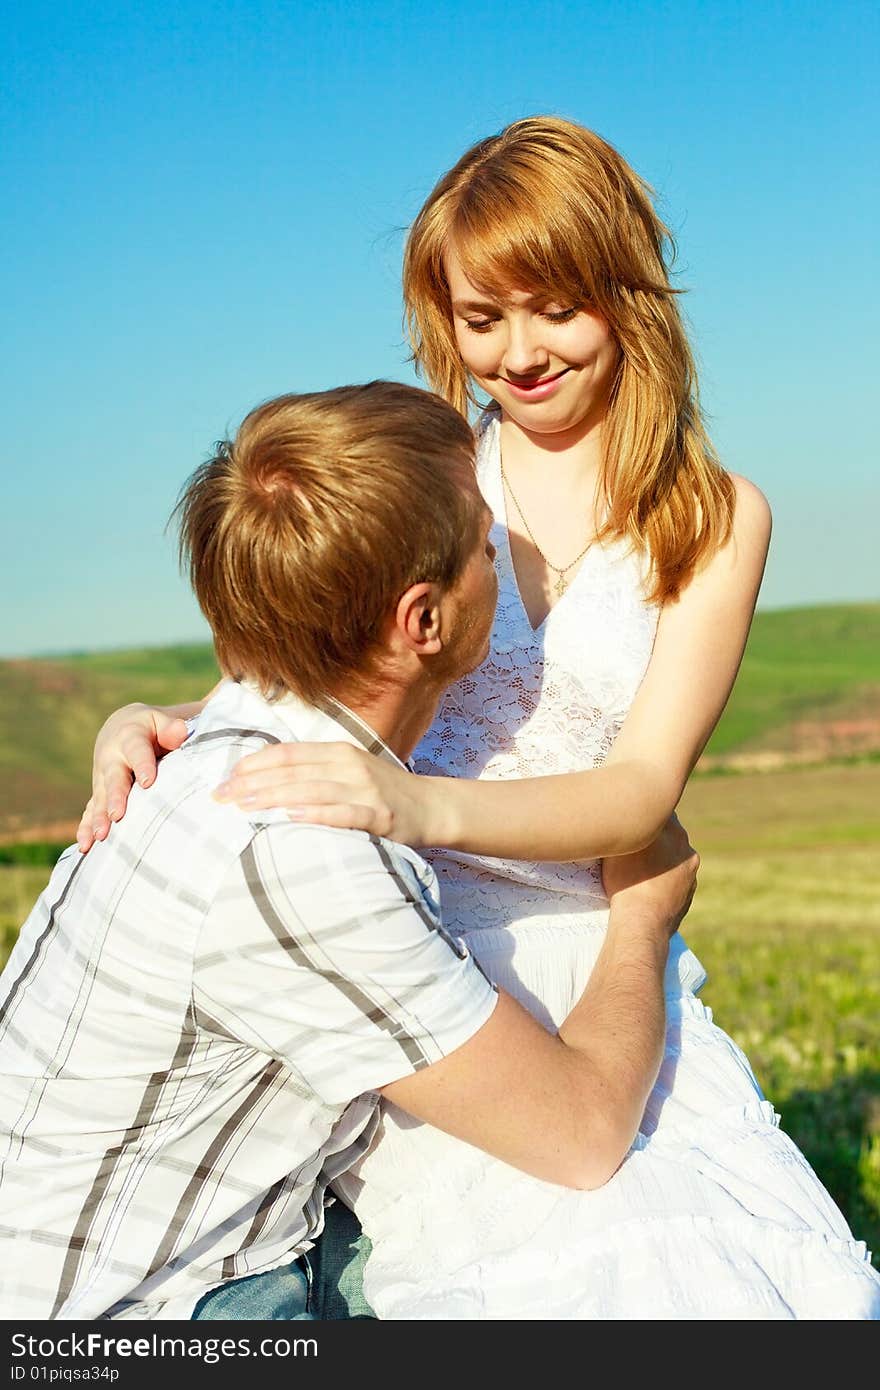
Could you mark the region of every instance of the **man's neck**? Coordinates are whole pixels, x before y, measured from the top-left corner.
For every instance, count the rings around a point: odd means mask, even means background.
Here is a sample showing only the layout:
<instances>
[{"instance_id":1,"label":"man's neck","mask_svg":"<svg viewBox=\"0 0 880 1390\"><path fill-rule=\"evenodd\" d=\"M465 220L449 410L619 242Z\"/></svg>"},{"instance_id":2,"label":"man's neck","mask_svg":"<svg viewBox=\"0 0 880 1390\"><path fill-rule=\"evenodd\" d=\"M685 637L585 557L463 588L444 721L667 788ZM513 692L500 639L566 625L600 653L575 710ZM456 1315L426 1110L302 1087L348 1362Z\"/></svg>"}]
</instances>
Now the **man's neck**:
<instances>
[{"instance_id":1,"label":"man's neck","mask_svg":"<svg viewBox=\"0 0 880 1390\"><path fill-rule=\"evenodd\" d=\"M429 686L417 685L403 688L395 686L370 695L340 690L335 691L336 698L372 729L401 761L407 761L417 745L432 723L442 691L433 684Z\"/></svg>"}]
</instances>

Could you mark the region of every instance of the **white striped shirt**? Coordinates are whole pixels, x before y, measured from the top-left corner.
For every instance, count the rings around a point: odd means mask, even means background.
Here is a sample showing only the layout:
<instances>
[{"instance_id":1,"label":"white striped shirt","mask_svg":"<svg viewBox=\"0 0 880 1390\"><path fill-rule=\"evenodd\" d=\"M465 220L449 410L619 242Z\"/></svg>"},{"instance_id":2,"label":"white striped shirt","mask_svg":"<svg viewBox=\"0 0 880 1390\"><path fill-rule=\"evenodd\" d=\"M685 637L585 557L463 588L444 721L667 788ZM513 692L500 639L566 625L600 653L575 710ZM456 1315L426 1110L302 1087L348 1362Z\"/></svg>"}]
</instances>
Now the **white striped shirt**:
<instances>
[{"instance_id":1,"label":"white striped shirt","mask_svg":"<svg viewBox=\"0 0 880 1390\"><path fill-rule=\"evenodd\" d=\"M436 878L422 858L406 848L365 834L292 824L281 812L244 813L214 801L211 792L243 754L280 739L350 740L393 758L375 734L341 705L319 711L291 699L270 705L251 689L228 681L210 702L183 749L164 758L152 789L133 789L125 818L84 857L66 850L25 926L0 982L0 1313L8 1318L189 1317L198 1297L224 1280L274 1268L309 1247L322 1226L323 1191L367 1149L378 1121L376 1089L437 1060L469 1039L492 1013L497 994L464 949L442 931Z\"/></svg>"}]
</instances>

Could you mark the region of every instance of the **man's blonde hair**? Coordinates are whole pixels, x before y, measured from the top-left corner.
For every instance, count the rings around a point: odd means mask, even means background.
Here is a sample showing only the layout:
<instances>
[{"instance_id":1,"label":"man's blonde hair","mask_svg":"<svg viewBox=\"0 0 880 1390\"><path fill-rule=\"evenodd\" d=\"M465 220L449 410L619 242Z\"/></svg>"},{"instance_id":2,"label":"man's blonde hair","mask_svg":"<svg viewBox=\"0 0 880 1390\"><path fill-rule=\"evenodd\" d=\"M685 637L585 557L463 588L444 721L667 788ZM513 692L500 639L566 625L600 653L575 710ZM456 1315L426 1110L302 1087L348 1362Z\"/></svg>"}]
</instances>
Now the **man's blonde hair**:
<instances>
[{"instance_id":1,"label":"man's blonde hair","mask_svg":"<svg viewBox=\"0 0 880 1390\"><path fill-rule=\"evenodd\" d=\"M622 352L603 434L604 488L611 505L599 536L623 537L650 557L654 599L674 597L700 564L728 538L735 500L732 481L719 464L701 419L695 366L668 271L673 241L654 209L650 189L611 145L589 130L562 118L539 116L520 120L473 146L435 186L411 227L405 251L403 289L413 357L431 387L464 413L476 398L456 341L443 254L453 247L469 280L481 290L502 297L511 290L528 290L564 304L592 309L607 322Z\"/></svg>"},{"instance_id":2,"label":"man's blonde hair","mask_svg":"<svg viewBox=\"0 0 880 1390\"><path fill-rule=\"evenodd\" d=\"M476 545L483 506L474 479L474 438L465 419L436 395L398 383L378 381L314 394L286 395L260 405L245 418L234 440L218 443L214 456L197 469L183 491L175 513L180 525L180 554L201 607L213 631L219 664L227 675L255 682L264 694L273 699L289 691L312 703L343 685L369 686L379 674L376 659L384 625L405 589L424 580L452 588Z\"/></svg>"}]
</instances>

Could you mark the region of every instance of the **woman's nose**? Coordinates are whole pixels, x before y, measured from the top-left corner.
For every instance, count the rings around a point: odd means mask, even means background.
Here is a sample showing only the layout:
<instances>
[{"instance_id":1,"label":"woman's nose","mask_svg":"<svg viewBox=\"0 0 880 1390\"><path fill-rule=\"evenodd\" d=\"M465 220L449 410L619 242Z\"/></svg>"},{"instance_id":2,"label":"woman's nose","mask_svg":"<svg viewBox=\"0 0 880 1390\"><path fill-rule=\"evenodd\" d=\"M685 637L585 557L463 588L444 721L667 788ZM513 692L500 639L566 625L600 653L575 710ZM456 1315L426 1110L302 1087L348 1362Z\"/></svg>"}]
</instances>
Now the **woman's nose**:
<instances>
[{"instance_id":1,"label":"woman's nose","mask_svg":"<svg viewBox=\"0 0 880 1390\"><path fill-rule=\"evenodd\" d=\"M533 316L529 315L527 320L514 319L508 323L508 339L504 356L504 370L516 376L533 376L548 364L549 356L546 350L541 344Z\"/></svg>"}]
</instances>

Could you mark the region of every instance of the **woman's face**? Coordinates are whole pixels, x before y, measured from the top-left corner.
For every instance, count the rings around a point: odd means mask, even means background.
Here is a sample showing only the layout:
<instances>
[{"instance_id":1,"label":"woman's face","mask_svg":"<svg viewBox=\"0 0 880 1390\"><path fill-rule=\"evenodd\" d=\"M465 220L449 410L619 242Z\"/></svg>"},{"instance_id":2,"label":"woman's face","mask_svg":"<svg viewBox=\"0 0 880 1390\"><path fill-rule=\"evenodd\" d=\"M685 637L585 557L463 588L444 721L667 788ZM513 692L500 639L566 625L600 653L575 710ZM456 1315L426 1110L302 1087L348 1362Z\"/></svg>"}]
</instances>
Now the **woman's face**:
<instances>
[{"instance_id":1,"label":"woman's face","mask_svg":"<svg viewBox=\"0 0 880 1390\"><path fill-rule=\"evenodd\" d=\"M578 306L541 300L527 292L511 292L503 301L488 297L470 282L452 248L443 259L450 290L456 340L466 368L482 389L499 403L503 411L527 432L538 434L586 433L605 417L619 358L619 348L606 322L598 315Z\"/></svg>"}]
</instances>

